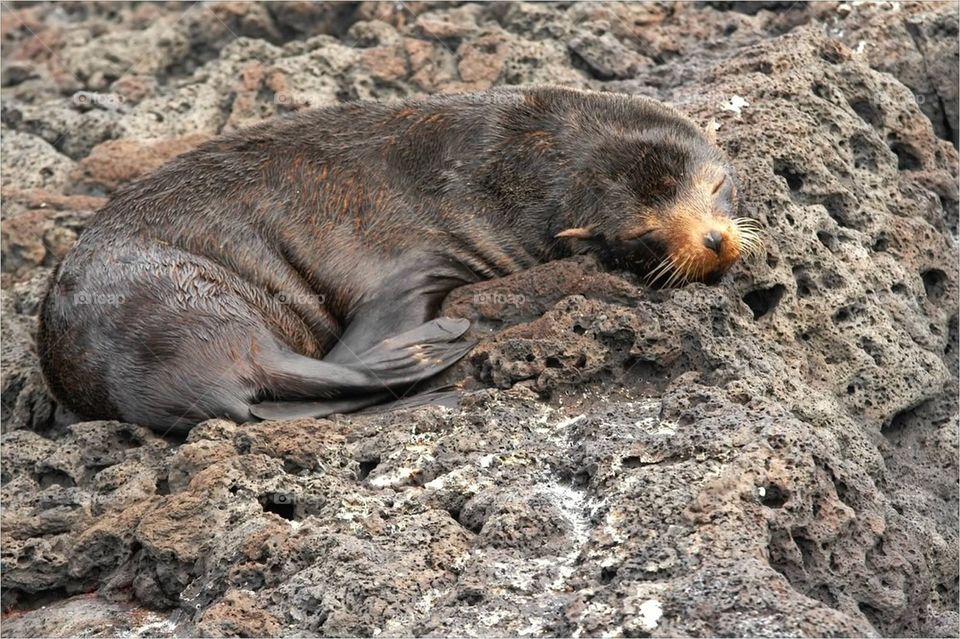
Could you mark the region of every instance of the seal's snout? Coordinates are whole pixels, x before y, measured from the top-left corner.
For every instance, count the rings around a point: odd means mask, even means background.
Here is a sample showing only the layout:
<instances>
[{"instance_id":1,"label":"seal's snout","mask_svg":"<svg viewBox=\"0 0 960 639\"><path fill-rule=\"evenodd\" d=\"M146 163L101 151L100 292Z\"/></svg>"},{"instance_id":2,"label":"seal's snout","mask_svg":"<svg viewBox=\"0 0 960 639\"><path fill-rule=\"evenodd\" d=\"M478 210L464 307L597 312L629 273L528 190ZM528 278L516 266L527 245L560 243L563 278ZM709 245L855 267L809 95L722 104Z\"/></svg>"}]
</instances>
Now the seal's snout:
<instances>
[{"instance_id":1,"label":"seal's snout","mask_svg":"<svg viewBox=\"0 0 960 639\"><path fill-rule=\"evenodd\" d=\"M715 230L711 230L704 236L703 240L704 246L718 255L720 255L723 242L723 235L719 232Z\"/></svg>"},{"instance_id":2,"label":"seal's snout","mask_svg":"<svg viewBox=\"0 0 960 639\"><path fill-rule=\"evenodd\" d=\"M679 282L706 281L715 281L733 265L741 256L741 236L732 219L728 217L701 213L702 210L688 209L672 215L667 224L668 232L668 258L680 275L675 279Z\"/></svg>"},{"instance_id":3,"label":"seal's snout","mask_svg":"<svg viewBox=\"0 0 960 639\"><path fill-rule=\"evenodd\" d=\"M652 286L669 287L690 282L717 282L724 273L743 256L756 254L760 251L759 226L751 219L734 217L737 205L735 180L730 173L719 166L707 166L693 177L671 205L658 213L650 220L657 235L662 241L664 252L661 262L647 273L646 279ZM647 233L651 233L650 227L645 227Z\"/></svg>"}]
</instances>

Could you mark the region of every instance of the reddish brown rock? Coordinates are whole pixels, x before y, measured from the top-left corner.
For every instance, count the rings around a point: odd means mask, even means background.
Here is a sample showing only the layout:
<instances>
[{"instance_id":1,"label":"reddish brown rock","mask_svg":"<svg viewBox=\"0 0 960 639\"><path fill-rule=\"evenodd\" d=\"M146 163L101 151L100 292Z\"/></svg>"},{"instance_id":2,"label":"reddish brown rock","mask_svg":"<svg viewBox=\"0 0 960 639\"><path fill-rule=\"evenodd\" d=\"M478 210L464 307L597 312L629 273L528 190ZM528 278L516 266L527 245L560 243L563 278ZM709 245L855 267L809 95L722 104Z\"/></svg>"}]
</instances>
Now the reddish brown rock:
<instances>
[{"instance_id":1,"label":"reddish brown rock","mask_svg":"<svg viewBox=\"0 0 960 639\"><path fill-rule=\"evenodd\" d=\"M23 191L12 188L3 189L4 207L4 218L2 236L3 270L5 276L10 275L15 282L29 277L31 269L44 265L51 265L64 256L75 241L87 218L105 202L104 198L79 195L69 196L38 190Z\"/></svg>"},{"instance_id":2,"label":"reddish brown rock","mask_svg":"<svg viewBox=\"0 0 960 639\"><path fill-rule=\"evenodd\" d=\"M407 38L404 45L410 60L410 66L412 71L411 80L416 87L427 92L433 92L447 87L455 79L454 56L443 44L434 44L421 40Z\"/></svg>"},{"instance_id":3,"label":"reddish brown rock","mask_svg":"<svg viewBox=\"0 0 960 639\"><path fill-rule=\"evenodd\" d=\"M385 81L393 81L403 79L408 73L406 58L403 50L390 46L382 46L363 50L361 58L362 62L376 78Z\"/></svg>"},{"instance_id":4,"label":"reddish brown rock","mask_svg":"<svg viewBox=\"0 0 960 639\"><path fill-rule=\"evenodd\" d=\"M38 190L21 190L13 188L6 188L2 192L7 212L12 206L21 205L27 208L38 209L47 209L55 211L78 211L96 209L106 203L107 199L99 196L77 195L66 195Z\"/></svg>"},{"instance_id":5,"label":"reddish brown rock","mask_svg":"<svg viewBox=\"0 0 960 639\"><path fill-rule=\"evenodd\" d=\"M498 79L502 72L503 65L506 58L506 39L501 35L478 36L475 40L462 43L456 51L459 58L458 69L461 80L467 83L473 83L478 91L489 87Z\"/></svg>"},{"instance_id":6,"label":"reddish brown rock","mask_svg":"<svg viewBox=\"0 0 960 639\"><path fill-rule=\"evenodd\" d=\"M479 12L477 5L467 4L448 11L440 12L430 12L419 15L416 19L415 24L420 34L427 39L442 41L456 40L476 31L477 27L476 18Z\"/></svg>"},{"instance_id":7,"label":"reddish brown rock","mask_svg":"<svg viewBox=\"0 0 960 639\"><path fill-rule=\"evenodd\" d=\"M258 605L252 593L248 591L230 590L219 601L205 610L196 627L197 632L205 636L271 637L280 636L281 627L277 619Z\"/></svg>"},{"instance_id":8,"label":"reddish brown rock","mask_svg":"<svg viewBox=\"0 0 960 639\"><path fill-rule=\"evenodd\" d=\"M123 97L126 102L130 104L137 104L145 98L154 95L158 88L158 84L153 76L131 75L126 75L115 82L111 87L111 91Z\"/></svg>"},{"instance_id":9,"label":"reddish brown rock","mask_svg":"<svg viewBox=\"0 0 960 639\"><path fill-rule=\"evenodd\" d=\"M171 158L189 150L209 138L203 134L189 134L182 137L155 141L144 141L129 139L112 140L96 146L88 157L81 161L81 169L76 178L85 188L109 192L145 173L159 166Z\"/></svg>"}]
</instances>

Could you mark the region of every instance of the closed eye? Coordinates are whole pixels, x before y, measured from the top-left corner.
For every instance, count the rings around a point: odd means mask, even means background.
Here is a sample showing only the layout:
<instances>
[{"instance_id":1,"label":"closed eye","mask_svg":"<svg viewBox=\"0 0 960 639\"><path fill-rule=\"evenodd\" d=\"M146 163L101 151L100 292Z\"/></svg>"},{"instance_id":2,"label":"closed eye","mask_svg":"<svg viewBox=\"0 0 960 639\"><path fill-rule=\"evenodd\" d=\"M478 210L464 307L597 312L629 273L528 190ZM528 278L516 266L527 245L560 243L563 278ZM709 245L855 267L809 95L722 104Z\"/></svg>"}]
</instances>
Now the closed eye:
<instances>
[{"instance_id":1,"label":"closed eye","mask_svg":"<svg viewBox=\"0 0 960 639\"><path fill-rule=\"evenodd\" d=\"M724 185L727 180L727 176L724 176L714 187L710 195L716 195Z\"/></svg>"}]
</instances>

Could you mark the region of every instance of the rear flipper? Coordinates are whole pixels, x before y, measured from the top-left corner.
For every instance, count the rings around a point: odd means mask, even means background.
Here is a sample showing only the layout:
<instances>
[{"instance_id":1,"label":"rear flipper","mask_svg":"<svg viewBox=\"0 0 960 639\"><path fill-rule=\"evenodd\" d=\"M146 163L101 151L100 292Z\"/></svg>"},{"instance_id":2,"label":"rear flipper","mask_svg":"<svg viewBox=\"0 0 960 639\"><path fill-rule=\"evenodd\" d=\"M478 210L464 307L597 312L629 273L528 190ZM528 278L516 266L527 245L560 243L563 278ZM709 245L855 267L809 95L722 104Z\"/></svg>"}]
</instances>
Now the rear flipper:
<instances>
[{"instance_id":1,"label":"rear flipper","mask_svg":"<svg viewBox=\"0 0 960 639\"><path fill-rule=\"evenodd\" d=\"M454 409L459 409L462 392L458 390L448 387L426 392L399 399L386 403L379 403L360 410L360 414L377 414L419 407L428 405L439 406Z\"/></svg>"},{"instance_id":2,"label":"rear flipper","mask_svg":"<svg viewBox=\"0 0 960 639\"><path fill-rule=\"evenodd\" d=\"M389 392L370 395L362 398L322 401L298 401L264 402L250 406L250 414L262 420L281 420L303 418L320 418L338 414L344 414L358 411L362 414L377 414L429 405L436 405L452 408L459 407L461 393L456 390L442 389L399 399Z\"/></svg>"},{"instance_id":3,"label":"rear flipper","mask_svg":"<svg viewBox=\"0 0 960 639\"><path fill-rule=\"evenodd\" d=\"M299 417L320 417L336 413L352 412L399 396L388 389L399 387L404 388L442 372L468 353L475 343L470 341L450 343L464 334L469 327L469 321L446 318L438 318L380 343L358 355L354 363L348 366L315 360L291 353L282 353L270 368L270 375L265 386L277 400L250 405L250 415L262 419L289 419ZM308 400L310 396L337 399Z\"/></svg>"},{"instance_id":4,"label":"rear flipper","mask_svg":"<svg viewBox=\"0 0 960 639\"><path fill-rule=\"evenodd\" d=\"M341 414L353 412L386 401L394 397L390 392L384 392L367 395L363 397L322 401L269 401L251 405L249 411L252 416L264 420L281 420L301 418L320 418L335 414Z\"/></svg>"}]
</instances>

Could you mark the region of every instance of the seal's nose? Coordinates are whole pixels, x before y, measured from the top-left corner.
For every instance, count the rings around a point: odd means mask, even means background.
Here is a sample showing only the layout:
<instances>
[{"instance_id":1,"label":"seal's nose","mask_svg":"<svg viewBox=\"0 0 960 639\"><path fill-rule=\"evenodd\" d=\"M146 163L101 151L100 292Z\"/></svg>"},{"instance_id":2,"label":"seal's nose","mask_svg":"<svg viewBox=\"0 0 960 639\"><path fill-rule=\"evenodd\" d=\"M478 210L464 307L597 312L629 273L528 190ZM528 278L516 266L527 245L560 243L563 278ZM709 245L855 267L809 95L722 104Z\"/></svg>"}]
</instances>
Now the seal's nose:
<instances>
[{"instance_id":1,"label":"seal's nose","mask_svg":"<svg viewBox=\"0 0 960 639\"><path fill-rule=\"evenodd\" d=\"M723 241L723 236L719 232L714 230L706 234L703 239L704 246L715 252L719 255L720 253Z\"/></svg>"}]
</instances>

